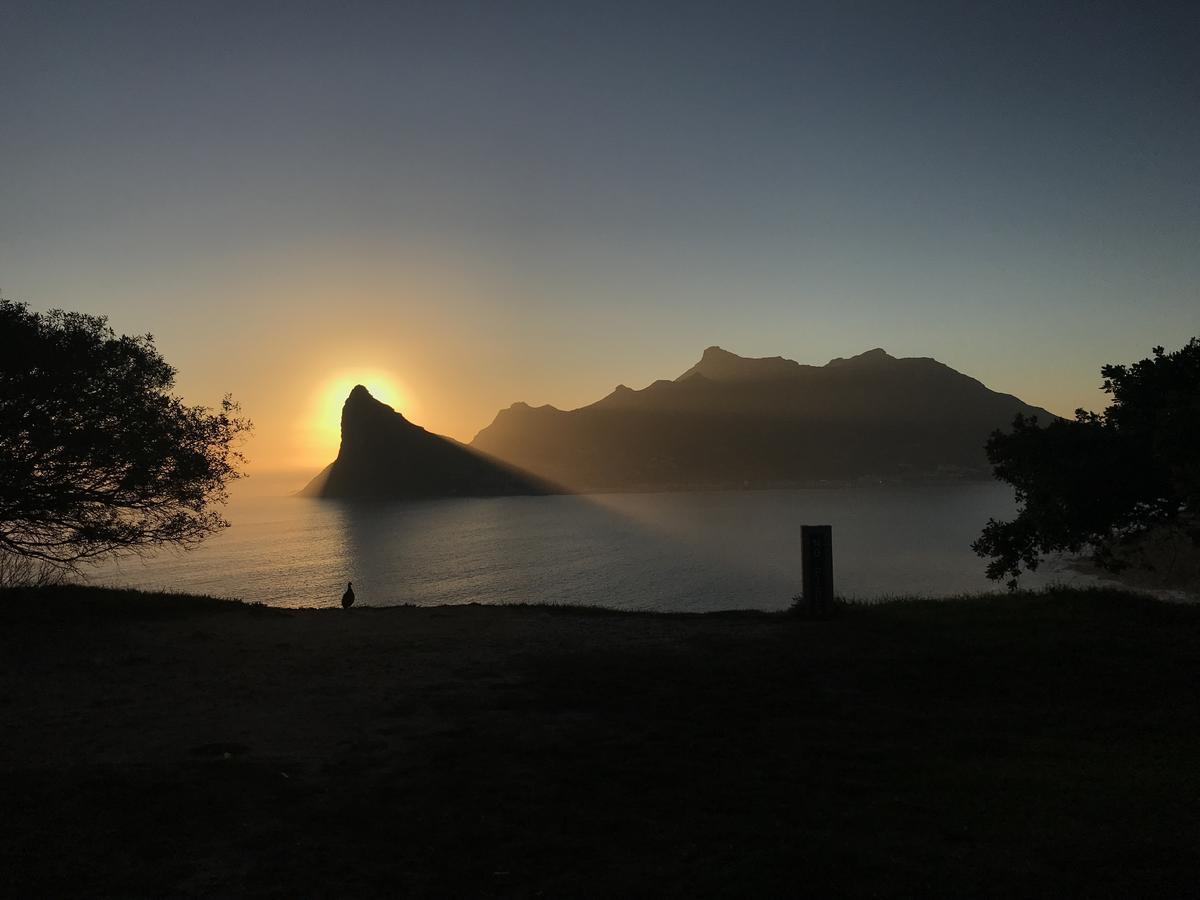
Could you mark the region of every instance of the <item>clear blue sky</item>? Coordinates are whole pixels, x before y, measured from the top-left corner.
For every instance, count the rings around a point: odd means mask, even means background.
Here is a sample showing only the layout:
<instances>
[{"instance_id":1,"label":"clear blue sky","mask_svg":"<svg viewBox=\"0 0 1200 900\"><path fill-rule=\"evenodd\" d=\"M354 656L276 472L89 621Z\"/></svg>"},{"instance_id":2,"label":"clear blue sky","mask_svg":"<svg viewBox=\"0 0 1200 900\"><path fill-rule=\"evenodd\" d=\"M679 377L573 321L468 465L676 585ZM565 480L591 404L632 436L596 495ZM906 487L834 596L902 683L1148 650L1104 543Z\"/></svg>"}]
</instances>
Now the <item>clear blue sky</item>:
<instances>
[{"instance_id":1,"label":"clear blue sky","mask_svg":"<svg viewBox=\"0 0 1200 900\"><path fill-rule=\"evenodd\" d=\"M383 374L396 402L426 427L466 439L516 399L569 407L685 370L707 345L816 363L881 345L895 355L933 356L996 387L1059 412L1100 404L1098 366L1143 357L1158 342L1175 348L1200 329L1200 4L1132 3L384 3L42 2L0 4L0 289L12 299L108 314L119 331L155 333L189 399L211 403L232 389L259 424L254 455L262 464L312 466L329 448L304 430L321 390L360 371Z\"/></svg>"}]
</instances>

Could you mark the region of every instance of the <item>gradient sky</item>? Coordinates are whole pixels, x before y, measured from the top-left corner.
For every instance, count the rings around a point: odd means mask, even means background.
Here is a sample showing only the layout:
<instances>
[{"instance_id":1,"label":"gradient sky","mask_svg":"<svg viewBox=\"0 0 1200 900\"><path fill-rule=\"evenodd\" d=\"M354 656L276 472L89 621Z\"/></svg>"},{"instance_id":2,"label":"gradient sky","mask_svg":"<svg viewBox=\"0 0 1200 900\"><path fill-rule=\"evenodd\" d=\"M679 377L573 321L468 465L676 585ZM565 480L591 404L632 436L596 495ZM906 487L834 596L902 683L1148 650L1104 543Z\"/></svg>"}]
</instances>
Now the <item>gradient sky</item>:
<instances>
[{"instance_id":1,"label":"gradient sky","mask_svg":"<svg viewBox=\"0 0 1200 900\"><path fill-rule=\"evenodd\" d=\"M515 400L570 408L599 398L620 381L636 388L686 370L711 343L748 356L780 355L815 364L881 345L896 356L933 356L991 386L1061 413L1101 405L1099 365L1143 358L1156 343L1175 348L1200 330L1200 4L1131 3L494 3L0 2L0 288L9 299L107 314L118 331L154 333L188 400L212 404L231 390L258 426L249 451L256 471L315 469L334 455L330 393L362 379L427 428L466 440Z\"/></svg>"}]
</instances>

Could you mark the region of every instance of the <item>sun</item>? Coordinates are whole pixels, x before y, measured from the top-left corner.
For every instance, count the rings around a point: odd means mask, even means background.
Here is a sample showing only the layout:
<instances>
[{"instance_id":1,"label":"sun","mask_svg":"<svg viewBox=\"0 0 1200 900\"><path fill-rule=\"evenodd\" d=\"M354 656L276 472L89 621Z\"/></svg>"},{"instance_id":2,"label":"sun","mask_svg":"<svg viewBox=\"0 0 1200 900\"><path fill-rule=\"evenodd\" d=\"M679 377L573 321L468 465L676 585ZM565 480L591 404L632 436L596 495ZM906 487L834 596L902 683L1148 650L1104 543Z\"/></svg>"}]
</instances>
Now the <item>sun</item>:
<instances>
[{"instance_id":1,"label":"sun","mask_svg":"<svg viewBox=\"0 0 1200 900\"><path fill-rule=\"evenodd\" d=\"M340 442L340 426L342 406L354 386L362 383L374 398L409 416L412 406L409 393L394 375L384 370L356 368L335 374L322 382L313 397L308 425L310 450L316 458L329 462L336 456Z\"/></svg>"}]
</instances>

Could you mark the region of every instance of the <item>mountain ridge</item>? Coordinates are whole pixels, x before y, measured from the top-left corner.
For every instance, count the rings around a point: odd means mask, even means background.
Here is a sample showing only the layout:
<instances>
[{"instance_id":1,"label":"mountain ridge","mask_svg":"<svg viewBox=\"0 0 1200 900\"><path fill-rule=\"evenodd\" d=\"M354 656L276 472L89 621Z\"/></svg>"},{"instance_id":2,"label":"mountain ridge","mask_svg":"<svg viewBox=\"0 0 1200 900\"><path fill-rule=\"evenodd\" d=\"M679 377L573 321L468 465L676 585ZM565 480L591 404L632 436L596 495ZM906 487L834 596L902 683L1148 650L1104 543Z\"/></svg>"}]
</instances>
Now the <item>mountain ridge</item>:
<instances>
[{"instance_id":1,"label":"mountain ridge","mask_svg":"<svg viewBox=\"0 0 1200 900\"><path fill-rule=\"evenodd\" d=\"M986 387L983 383L930 357L893 357L880 347L814 367L781 357L745 358L714 345L706 348L698 362L673 380L659 379L638 391L623 385L591 404L565 411L552 406L511 405L476 435L470 446L575 489L597 490L780 486L871 478L986 477L990 471L982 448L991 431L1008 426L1017 413L1056 418L1047 411Z\"/></svg>"}]
</instances>

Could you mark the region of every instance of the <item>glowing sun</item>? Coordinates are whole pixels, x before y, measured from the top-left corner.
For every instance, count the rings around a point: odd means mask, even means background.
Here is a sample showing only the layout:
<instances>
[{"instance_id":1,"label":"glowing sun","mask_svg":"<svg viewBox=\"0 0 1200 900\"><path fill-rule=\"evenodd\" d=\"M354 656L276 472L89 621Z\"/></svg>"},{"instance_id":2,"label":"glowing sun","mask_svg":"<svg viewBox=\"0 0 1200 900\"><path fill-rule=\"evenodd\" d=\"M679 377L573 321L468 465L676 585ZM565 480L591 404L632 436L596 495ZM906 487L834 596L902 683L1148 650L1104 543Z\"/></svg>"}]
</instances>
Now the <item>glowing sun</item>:
<instances>
[{"instance_id":1,"label":"glowing sun","mask_svg":"<svg viewBox=\"0 0 1200 900\"><path fill-rule=\"evenodd\" d=\"M361 384L365 386L374 398L409 416L411 402L407 390L390 372L374 369L353 369L332 376L322 383L314 396L308 430L311 437L311 444L318 457L330 461L336 456L340 441L340 426L342 406L354 386Z\"/></svg>"}]
</instances>

